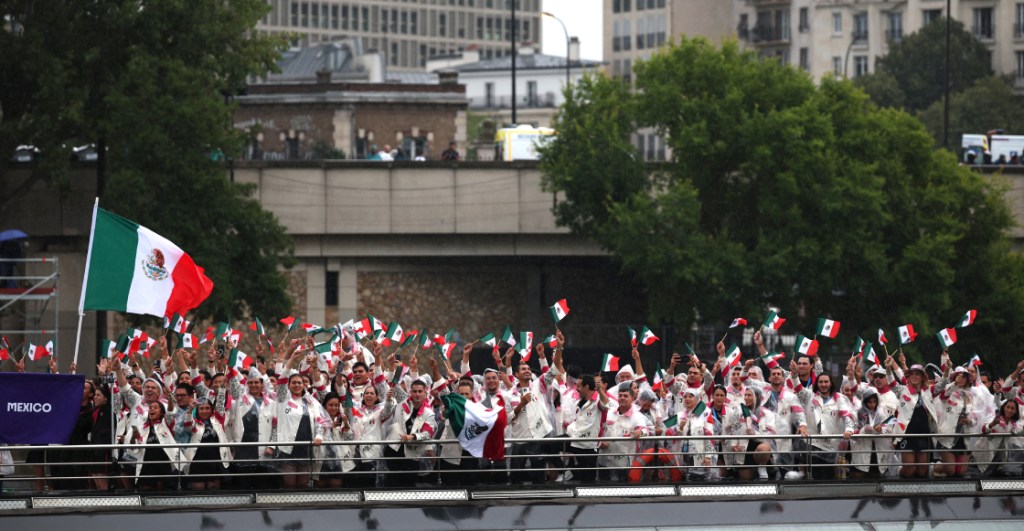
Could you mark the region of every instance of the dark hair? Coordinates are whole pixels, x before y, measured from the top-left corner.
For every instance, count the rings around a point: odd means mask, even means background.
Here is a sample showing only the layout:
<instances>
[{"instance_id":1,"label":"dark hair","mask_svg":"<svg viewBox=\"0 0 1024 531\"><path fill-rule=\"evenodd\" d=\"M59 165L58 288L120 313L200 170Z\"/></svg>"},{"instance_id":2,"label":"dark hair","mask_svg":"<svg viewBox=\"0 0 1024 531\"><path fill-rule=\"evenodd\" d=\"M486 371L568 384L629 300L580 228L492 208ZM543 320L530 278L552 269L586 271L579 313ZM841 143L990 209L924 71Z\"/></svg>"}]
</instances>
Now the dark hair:
<instances>
[{"instance_id":1,"label":"dark hair","mask_svg":"<svg viewBox=\"0 0 1024 531\"><path fill-rule=\"evenodd\" d=\"M341 396L337 393L332 391L327 393L326 394L321 402L322 406L326 408L327 403L332 399L338 399L341 403Z\"/></svg>"},{"instance_id":2,"label":"dark hair","mask_svg":"<svg viewBox=\"0 0 1024 531\"><path fill-rule=\"evenodd\" d=\"M176 387L176 391L178 389L183 389L187 391L190 396L194 395L194 387L187 383L182 383L184 384L180 384Z\"/></svg>"},{"instance_id":3,"label":"dark hair","mask_svg":"<svg viewBox=\"0 0 1024 531\"><path fill-rule=\"evenodd\" d=\"M579 377L578 384L580 386L585 386L593 390L596 390L596 382L594 376L590 374L584 374Z\"/></svg>"},{"instance_id":4,"label":"dark hair","mask_svg":"<svg viewBox=\"0 0 1024 531\"><path fill-rule=\"evenodd\" d=\"M156 401L155 402L151 402L150 405L155 404L157 404L160 408L161 414L161 418L164 418L166 415L166 407L162 402Z\"/></svg>"},{"instance_id":5,"label":"dark hair","mask_svg":"<svg viewBox=\"0 0 1024 531\"><path fill-rule=\"evenodd\" d=\"M226 375L227 374L218 372L212 376L211 380L214 380L219 377L226 377Z\"/></svg>"},{"instance_id":6,"label":"dark hair","mask_svg":"<svg viewBox=\"0 0 1024 531\"><path fill-rule=\"evenodd\" d=\"M459 378L458 385L468 384L469 385L474 387L475 389L475 381L471 378L473 377L469 376L464 375Z\"/></svg>"},{"instance_id":7,"label":"dark hair","mask_svg":"<svg viewBox=\"0 0 1024 531\"><path fill-rule=\"evenodd\" d=\"M728 396L728 392L727 389L724 385L718 384L713 387L711 395L713 396L715 391L721 390L724 393Z\"/></svg>"},{"instance_id":8,"label":"dark hair","mask_svg":"<svg viewBox=\"0 0 1024 531\"><path fill-rule=\"evenodd\" d=\"M1017 407L1015 415L1011 418L1006 420L1013 421L1019 421L1021 412L1021 407L1019 403L1014 402ZM1004 415L1005 406L1010 402L1014 400L1010 399L1005 401L999 408L999 414Z\"/></svg>"},{"instance_id":9,"label":"dark hair","mask_svg":"<svg viewBox=\"0 0 1024 531\"><path fill-rule=\"evenodd\" d=\"M210 372L206 369L202 369L197 372L203 377L204 380L212 380L212 376Z\"/></svg>"},{"instance_id":10,"label":"dark hair","mask_svg":"<svg viewBox=\"0 0 1024 531\"><path fill-rule=\"evenodd\" d=\"M411 383L410 388L414 386L418 385L422 387L426 390L427 389L427 385L426 384L423 380L418 379L414 381Z\"/></svg>"},{"instance_id":11,"label":"dark hair","mask_svg":"<svg viewBox=\"0 0 1024 531\"><path fill-rule=\"evenodd\" d=\"M144 378L142 378L136 374L132 374L128 376L126 380L130 383L133 380L137 380L142 383L143 379Z\"/></svg>"},{"instance_id":12,"label":"dark hair","mask_svg":"<svg viewBox=\"0 0 1024 531\"><path fill-rule=\"evenodd\" d=\"M809 364L813 365L813 360L812 362L811 356L804 354L799 354L801 355L797 355L794 359L795 362L799 363L802 358L807 358Z\"/></svg>"},{"instance_id":13,"label":"dark hair","mask_svg":"<svg viewBox=\"0 0 1024 531\"><path fill-rule=\"evenodd\" d=\"M356 368L361 367L368 372L369 372L369 368L365 362L359 361L355 363L354 363L351 368L352 372L354 372Z\"/></svg>"},{"instance_id":14,"label":"dark hair","mask_svg":"<svg viewBox=\"0 0 1024 531\"><path fill-rule=\"evenodd\" d=\"M474 385L472 381L468 381L463 379L460 379L456 387L457 389L462 387L464 386L468 386L472 392L473 388L474 390Z\"/></svg>"},{"instance_id":15,"label":"dark hair","mask_svg":"<svg viewBox=\"0 0 1024 531\"><path fill-rule=\"evenodd\" d=\"M817 376L815 383L815 391L818 391L818 381L823 377L828 377L829 381L829 385L828 394L832 395L836 393L836 389L835 378L831 374L827 373L822 373Z\"/></svg>"},{"instance_id":16,"label":"dark hair","mask_svg":"<svg viewBox=\"0 0 1024 531\"><path fill-rule=\"evenodd\" d=\"M257 355L256 358L257 362L261 364L265 364L265 357L261 355Z\"/></svg>"},{"instance_id":17,"label":"dark hair","mask_svg":"<svg viewBox=\"0 0 1024 531\"><path fill-rule=\"evenodd\" d=\"M570 377L574 379L579 379L583 373L582 368L578 365L574 364L570 364L565 366L566 374Z\"/></svg>"}]
</instances>

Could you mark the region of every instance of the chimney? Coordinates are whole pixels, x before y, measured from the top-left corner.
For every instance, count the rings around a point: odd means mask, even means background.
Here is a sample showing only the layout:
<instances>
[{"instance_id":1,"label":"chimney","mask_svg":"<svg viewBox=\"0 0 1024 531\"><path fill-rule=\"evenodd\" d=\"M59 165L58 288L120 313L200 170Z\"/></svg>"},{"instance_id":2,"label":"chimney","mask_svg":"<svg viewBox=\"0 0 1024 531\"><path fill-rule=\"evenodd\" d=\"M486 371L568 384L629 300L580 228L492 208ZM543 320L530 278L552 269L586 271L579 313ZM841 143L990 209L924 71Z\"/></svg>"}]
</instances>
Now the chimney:
<instances>
[{"instance_id":1,"label":"chimney","mask_svg":"<svg viewBox=\"0 0 1024 531\"><path fill-rule=\"evenodd\" d=\"M458 85L458 72L453 70L438 71L438 81L439 85Z\"/></svg>"},{"instance_id":2,"label":"chimney","mask_svg":"<svg viewBox=\"0 0 1024 531\"><path fill-rule=\"evenodd\" d=\"M570 39L568 46L568 56L570 63L578 63L580 60L580 45L579 38L573 35Z\"/></svg>"}]
</instances>

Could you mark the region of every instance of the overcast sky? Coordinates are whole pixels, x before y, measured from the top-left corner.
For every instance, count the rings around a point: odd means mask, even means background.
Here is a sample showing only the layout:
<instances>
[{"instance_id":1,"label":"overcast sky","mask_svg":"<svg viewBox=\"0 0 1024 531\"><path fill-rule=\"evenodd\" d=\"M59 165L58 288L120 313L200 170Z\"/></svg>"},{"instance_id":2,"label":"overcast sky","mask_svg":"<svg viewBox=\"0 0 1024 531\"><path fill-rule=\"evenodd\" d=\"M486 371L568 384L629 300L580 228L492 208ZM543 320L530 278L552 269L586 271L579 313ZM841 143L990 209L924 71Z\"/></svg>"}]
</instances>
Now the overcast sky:
<instances>
[{"instance_id":1,"label":"overcast sky","mask_svg":"<svg viewBox=\"0 0 1024 531\"><path fill-rule=\"evenodd\" d=\"M570 36L575 36L579 38L581 46L581 59L601 60L603 54L602 31L602 0L543 0L542 5L543 10L551 13L562 20ZM564 56L566 52L565 34L558 22L541 16L543 36L543 53L551 55Z\"/></svg>"}]
</instances>

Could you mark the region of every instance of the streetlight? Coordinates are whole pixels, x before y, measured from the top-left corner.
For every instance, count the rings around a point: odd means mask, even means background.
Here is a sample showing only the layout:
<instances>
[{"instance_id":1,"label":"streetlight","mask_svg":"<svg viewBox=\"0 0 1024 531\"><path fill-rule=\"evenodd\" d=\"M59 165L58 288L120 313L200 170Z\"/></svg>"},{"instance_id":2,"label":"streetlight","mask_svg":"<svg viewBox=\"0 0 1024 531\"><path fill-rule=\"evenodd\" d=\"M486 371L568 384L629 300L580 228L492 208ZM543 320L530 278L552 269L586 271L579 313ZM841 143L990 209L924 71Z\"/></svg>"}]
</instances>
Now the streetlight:
<instances>
[{"instance_id":1,"label":"streetlight","mask_svg":"<svg viewBox=\"0 0 1024 531\"><path fill-rule=\"evenodd\" d=\"M561 26L565 35L566 43L566 88L568 88L570 84L570 38L565 25L563 21L551 13L546 11L541 13L542 16L552 19L558 22Z\"/></svg>"}]
</instances>

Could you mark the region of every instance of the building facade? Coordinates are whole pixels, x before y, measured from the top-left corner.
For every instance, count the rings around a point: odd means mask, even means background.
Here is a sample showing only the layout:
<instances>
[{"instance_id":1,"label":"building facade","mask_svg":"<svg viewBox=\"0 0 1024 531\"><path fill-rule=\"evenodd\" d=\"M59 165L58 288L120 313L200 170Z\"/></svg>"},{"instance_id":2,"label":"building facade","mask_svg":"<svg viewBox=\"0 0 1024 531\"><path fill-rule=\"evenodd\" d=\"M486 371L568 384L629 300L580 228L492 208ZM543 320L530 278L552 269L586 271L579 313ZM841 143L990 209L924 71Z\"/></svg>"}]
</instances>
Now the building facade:
<instances>
[{"instance_id":1,"label":"building facade","mask_svg":"<svg viewBox=\"0 0 1024 531\"><path fill-rule=\"evenodd\" d=\"M257 24L257 30L268 33L287 33L296 35L292 42L294 47L306 47L341 38L361 37L368 50L383 52L389 69L397 71L424 71L428 57L461 51L472 45L477 45L483 59L510 55L512 17L510 0L267 0L272 10ZM541 0L516 0L516 25L520 42L541 43Z\"/></svg>"}]
</instances>

